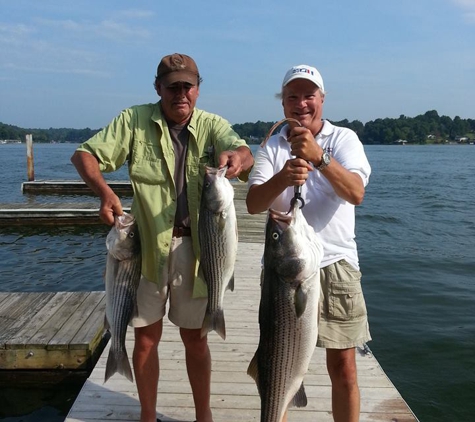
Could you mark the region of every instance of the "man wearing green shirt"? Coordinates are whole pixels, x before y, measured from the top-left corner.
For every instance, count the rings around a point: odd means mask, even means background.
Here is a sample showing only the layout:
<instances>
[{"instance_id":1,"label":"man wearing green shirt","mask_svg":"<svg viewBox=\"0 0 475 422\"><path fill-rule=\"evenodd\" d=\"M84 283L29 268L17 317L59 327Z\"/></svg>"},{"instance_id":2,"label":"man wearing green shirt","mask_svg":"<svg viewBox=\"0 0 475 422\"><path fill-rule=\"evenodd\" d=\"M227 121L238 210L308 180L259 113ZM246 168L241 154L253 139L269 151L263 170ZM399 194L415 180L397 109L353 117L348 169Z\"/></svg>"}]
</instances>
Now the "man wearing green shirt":
<instances>
[{"instance_id":1,"label":"man wearing green shirt","mask_svg":"<svg viewBox=\"0 0 475 422\"><path fill-rule=\"evenodd\" d=\"M247 145L233 130L226 120L216 115L195 108L201 81L197 66L191 57L181 54L173 54L162 58L157 70L154 87L161 99L158 103L135 106L125 110L100 132L79 147L71 159L80 175L101 200L100 217L106 224L113 225L115 215L122 215L121 201L104 180L102 173L115 171L127 162L134 195L131 211L137 219L142 247L142 277L138 292L138 315L130 322L135 328L135 344L133 356L134 369L141 407L141 422L155 422L159 371L158 346L162 333L162 321L168 300L170 308L168 317L178 327L186 350L186 364L193 395L197 422L213 422L210 404L211 359L206 336L202 338L200 333L207 302L206 286L198 276L199 241L197 232L201 189L206 165L216 167L228 166L226 176L230 179L247 174L253 164L253 157Z\"/></svg>"}]
</instances>

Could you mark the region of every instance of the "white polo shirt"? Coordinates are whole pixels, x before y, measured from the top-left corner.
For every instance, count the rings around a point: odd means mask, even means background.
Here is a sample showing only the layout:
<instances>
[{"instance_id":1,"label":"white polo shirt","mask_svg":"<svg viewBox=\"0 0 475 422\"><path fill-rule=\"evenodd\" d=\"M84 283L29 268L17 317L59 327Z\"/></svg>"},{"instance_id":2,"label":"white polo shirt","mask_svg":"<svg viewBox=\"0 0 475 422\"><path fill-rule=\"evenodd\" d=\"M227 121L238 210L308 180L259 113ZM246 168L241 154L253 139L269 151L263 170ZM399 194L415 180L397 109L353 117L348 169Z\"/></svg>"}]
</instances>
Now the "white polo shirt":
<instances>
[{"instance_id":1,"label":"white polo shirt","mask_svg":"<svg viewBox=\"0 0 475 422\"><path fill-rule=\"evenodd\" d=\"M305 205L302 210L308 222L314 229L322 243L324 254L321 266L324 267L345 258L354 268L359 269L358 253L355 238L355 206L338 197L330 183L321 172L316 169L310 173L306 182L302 187L302 195ZM360 175L365 187L368 183L371 169L362 144L355 132L347 128L334 126L324 119L324 126L315 139L317 143L345 168ZM280 132L269 139L264 147L259 147L255 157L255 163L248 181L249 186L263 184L283 168L287 160L293 158L287 138L288 127L286 124ZM271 208L281 211L288 211L294 194L294 187L289 187L272 203Z\"/></svg>"}]
</instances>

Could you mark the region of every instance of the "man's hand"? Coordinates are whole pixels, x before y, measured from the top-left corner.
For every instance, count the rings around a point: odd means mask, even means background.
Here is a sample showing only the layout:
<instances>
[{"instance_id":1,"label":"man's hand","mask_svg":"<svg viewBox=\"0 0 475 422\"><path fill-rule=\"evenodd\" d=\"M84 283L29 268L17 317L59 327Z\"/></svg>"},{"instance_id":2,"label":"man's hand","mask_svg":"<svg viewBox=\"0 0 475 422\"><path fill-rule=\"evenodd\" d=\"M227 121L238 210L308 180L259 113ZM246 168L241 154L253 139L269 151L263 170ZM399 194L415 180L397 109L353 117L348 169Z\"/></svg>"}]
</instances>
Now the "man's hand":
<instances>
[{"instance_id":1,"label":"man's hand","mask_svg":"<svg viewBox=\"0 0 475 422\"><path fill-rule=\"evenodd\" d=\"M249 170L252 166L254 161L252 155L248 147L240 147L233 151L225 151L220 154L219 159L218 167L221 168L227 165L228 167L226 174L226 178L231 179L238 177L241 173L243 171Z\"/></svg>"},{"instance_id":2,"label":"man's hand","mask_svg":"<svg viewBox=\"0 0 475 422\"><path fill-rule=\"evenodd\" d=\"M120 200L117 195L112 192L101 198L101 205L100 209L99 214L100 219L106 224L110 226L114 224L114 216L117 215L119 216L123 214L122 206Z\"/></svg>"},{"instance_id":3,"label":"man's hand","mask_svg":"<svg viewBox=\"0 0 475 422\"><path fill-rule=\"evenodd\" d=\"M308 172L313 171L313 167L305 160L300 158L298 158L287 160L287 161L282 169L278 174L280 179L285 186L300 186L304 184L308 178Z\"/></svg>"},{"instance_id":4,"label":"man's hand","mask_svg":"<svg viewBox=\"0 0 475 422\"><path fill-rule=\"evenodd\" d=\"M322 148L319 146L310 130L303 127L298 127L298 126L291 129L288 139L291 145L291 153L295 156L303 159L314 164L316 166L320 165L321 159L323 152Z\"/></svg>"}]
</instances>

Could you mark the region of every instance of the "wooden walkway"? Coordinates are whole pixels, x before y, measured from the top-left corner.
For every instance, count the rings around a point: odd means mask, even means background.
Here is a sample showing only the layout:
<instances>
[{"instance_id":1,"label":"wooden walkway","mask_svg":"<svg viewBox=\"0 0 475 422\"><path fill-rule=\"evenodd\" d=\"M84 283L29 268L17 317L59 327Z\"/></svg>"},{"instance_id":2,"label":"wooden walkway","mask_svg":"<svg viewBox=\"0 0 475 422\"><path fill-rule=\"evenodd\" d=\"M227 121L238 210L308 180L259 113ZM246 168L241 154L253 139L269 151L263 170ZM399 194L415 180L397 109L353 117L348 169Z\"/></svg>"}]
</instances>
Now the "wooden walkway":
<instances>
[{"instance_id":1,"label":"wooden walkway","mask_svg":"<svg viewBox=\"0 0 475 422\"><path fill-rule=\"evenodd\" d=\"M105 292L63 292L55 293L51 292L37 293L9 293L1 292L0 297L0 370L49 370L54 369L77 370L89 370L93 368L93 354L103 339L104 332L103 325L104 321L105 299Z\"/></svg>"},{"instance_id":2,"label":"wooden walkway","mask_svg":"<svg viewBox=\"0 0 475 422\"><path fill-rule=\"evenodd\" d=\"M263 249L262 243L239 243L239 249L234 292L225 292L225 313L227 336L225 342L213 332L208 335L212 357L212 394L211 401L215 422L242 421L259 421L259 399L254 380L246 374L248 365L257 347L259 335L258 319L260 259ZM109 347L107 346L69 413L66 422L139 421L140 407L135 385L117 373L104 385L105 366ZM161 371L159 387L157 414L163 421L195 421L192 396L186 372L184 351L177 328L164 317L164 331L159 348ZM406 422L417 420L389 379L385 375L374 356L359 349L357 358L361 393L361 422L371 421ZM331 414L331 388L325 365L324 350L316 349L304 383L309 401L307 408L291 410L288 420L302 422L328 422L333 420ZM127 345L130 359L133 346L133 330L128 330Z\"/></svg>"}]
</instances>

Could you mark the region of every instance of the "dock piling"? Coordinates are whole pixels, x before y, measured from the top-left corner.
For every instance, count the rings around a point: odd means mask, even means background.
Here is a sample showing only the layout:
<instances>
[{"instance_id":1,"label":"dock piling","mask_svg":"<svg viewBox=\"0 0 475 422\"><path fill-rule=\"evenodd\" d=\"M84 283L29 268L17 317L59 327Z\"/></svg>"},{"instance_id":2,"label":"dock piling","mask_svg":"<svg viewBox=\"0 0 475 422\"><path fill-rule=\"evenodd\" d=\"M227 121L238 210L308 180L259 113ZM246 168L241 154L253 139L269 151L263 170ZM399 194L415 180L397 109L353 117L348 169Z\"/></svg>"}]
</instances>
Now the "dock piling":
<instances>
[{"instance_id":1,"label":"dock piling","mask_svg":"<svg viewBox=\"0 0 475 422\"><path fill-rule=\"evenodd\" d=\"M34 171L33 148L33 141L32 134L28 134L24 137L26 138L27 154L27 173L28 181L33 181L35 180Z\"/></svg>"}]
</instances>

